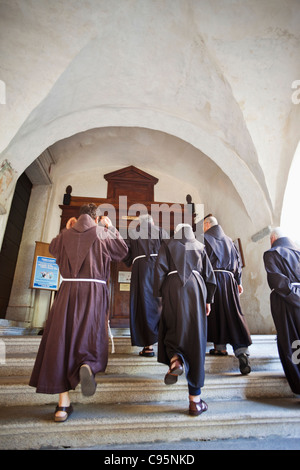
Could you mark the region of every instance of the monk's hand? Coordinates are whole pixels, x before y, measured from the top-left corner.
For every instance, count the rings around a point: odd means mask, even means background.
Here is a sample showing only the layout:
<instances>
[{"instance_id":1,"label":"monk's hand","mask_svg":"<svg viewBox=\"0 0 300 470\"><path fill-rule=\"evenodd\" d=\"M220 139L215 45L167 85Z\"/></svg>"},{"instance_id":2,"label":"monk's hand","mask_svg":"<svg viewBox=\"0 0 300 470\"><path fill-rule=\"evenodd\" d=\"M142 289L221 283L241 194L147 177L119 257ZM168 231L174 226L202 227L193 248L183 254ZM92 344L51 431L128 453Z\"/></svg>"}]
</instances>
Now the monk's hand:
<instances>
[{"instance_id":1,"label":"monk's hand","mask_svg":"<svg viewBox=\"0 0 300 470\"><path fill-rule=\"evenodd\" d=\"M240 295L243 293L243 289L242 285L238 285L239 296Z\"/></svg>"},{"instance_id":2,"label":"monk's hand","mask_svg":"<svg viewBox=\"0 0 300 470\"><path fill-rule=\"evenodd\" d=\"M67 222L66 227L68 229L72 228L75 224L76 224L77 220L75 217L70 218Z\"/></svg>"},{"instance_id":3,"label":"monk's hand","mask_svg":"<svg viewBox=\"0 0 300 470\"><path fill-rule=\"evenodd\" d=\"M107 228L112 226L112 223L108 216L102 216L100 220L100 223Z\"/></svg>"},{"instance_id":4,"label":"monk's hand","mask_svg":"<svg viewBox=\"0 0 300 470\"><path fill-rule=\"evenodd\" d=\"M209 315L211 311L211 305L210 304L206 304L206 316L210 316Z\"/></svg>"}]
</instances>

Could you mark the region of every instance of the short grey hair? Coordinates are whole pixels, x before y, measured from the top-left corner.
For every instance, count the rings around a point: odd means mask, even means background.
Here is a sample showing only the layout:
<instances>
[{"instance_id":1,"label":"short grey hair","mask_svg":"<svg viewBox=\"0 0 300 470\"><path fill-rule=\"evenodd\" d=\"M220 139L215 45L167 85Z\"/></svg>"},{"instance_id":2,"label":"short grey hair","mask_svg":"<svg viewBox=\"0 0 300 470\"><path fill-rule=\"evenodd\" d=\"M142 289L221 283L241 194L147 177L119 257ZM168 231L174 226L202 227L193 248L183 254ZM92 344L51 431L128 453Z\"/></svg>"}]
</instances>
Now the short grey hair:
<instances>
[{"instance_id":1,"label":"short grey hair","mask_svg":"<svg viewBox=\"0 0 300 470\"><path fill-rule=\"evenodd\" d=\"M204 220L204 222L208 222L209 223L211 227L217 225L218 225L218 220L215 218L217 217L211 216L207 217Z\"/></svg>"},{"instance_id":2,"label":"short grey hair","mask_svg":"<svg viewBox=\"0 0 300 470\"><path fill-rule=\"evenodd\" d=\"M285 235L281 227L276 227L272 229L270 235L270 239L274 239L276 240L285 236Z\"/></svg>"},{"instance_id":3,"label":"short grey hair","mask_svg":"<svg viewBox=\"0 0 300 470\"><path fill-rule=\"evenodd\" d=\"M79 215L87 214L88 215L94 220L99 216L101 216L101 212L100 207L93 203L89 203L89 204L82 205L80 208Z\"/></svg>"},{"instance_id":4,"label":"short grey hair","mask_svg":"<svg viewBox=\"0 0 300 470\"><path fill-rule=\"evenodd\" d=\"M139 216L139 221L141 224L144 223L154 223L153 218L151 215L147 214L143 214Z\"/></svg>"}]
</instances>

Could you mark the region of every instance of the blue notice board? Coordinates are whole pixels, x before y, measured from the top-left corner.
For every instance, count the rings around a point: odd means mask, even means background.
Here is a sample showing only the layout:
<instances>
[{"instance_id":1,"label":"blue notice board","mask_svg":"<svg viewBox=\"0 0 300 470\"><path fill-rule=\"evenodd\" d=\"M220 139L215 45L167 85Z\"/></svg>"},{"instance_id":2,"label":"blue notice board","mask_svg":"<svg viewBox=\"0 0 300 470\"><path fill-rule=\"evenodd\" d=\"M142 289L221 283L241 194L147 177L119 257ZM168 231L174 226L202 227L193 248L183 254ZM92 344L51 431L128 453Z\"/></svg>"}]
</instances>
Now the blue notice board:
<instances>
[{"instance_id":1,"label":"blue notice board","mask_svg":"<svg viewBox=\"0 0 300 470\"><path fill-rule=\"evenodd\" d=\"M59 268L54 258L42 256L37 256L32 288L54 290L58 290L59 284Z\"/></svg>"}]
</instances>

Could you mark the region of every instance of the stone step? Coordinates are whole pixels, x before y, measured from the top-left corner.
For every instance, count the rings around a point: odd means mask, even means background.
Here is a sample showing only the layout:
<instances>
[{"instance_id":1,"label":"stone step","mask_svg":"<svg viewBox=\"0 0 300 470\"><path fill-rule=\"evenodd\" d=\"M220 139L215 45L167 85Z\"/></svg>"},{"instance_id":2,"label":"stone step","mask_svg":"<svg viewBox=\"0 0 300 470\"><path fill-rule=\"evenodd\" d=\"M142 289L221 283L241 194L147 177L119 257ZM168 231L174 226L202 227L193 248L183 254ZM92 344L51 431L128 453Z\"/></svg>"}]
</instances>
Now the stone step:
<instances>
[{"instance_id":1,"label":"stone step","mask_svg":"<svg viewBox=\"0 0 300 470\"><path fill-rule=\"evenodd\" d=\"M300 411L299 400L292 398L283 398L279 399L261 399L230 401L218 401L208 402L208 411L198 417L192 417L187 414L188 400L174 402L115 404L96 403L75 405L73 413L65 423L58 424L53 421L54 405L5 407L0 409L0 449L85 448L99 445L144 443L153 443L153 450L157 441L172 442L183 440L203 440L247 438L251 437L260 438L268 436L300 438Z\"/></svg>"},{"instance_id":2,"label":"stone step","mask_svg":"<svg viewBox=\"0 0 300 470\"><path fill-rule=\"evenodd\" d=\"M172 386L166 386L163 380L164 374L159 375L123 374L114 375L105 373L96 375L97 387L96 393L90 398L82 397L80 385L75 390L70 392L71 400L76 403L116 403L151 402L184 400L188 393L187 384L184 374L179 378L177 384ZM283 373L263 372L255 372L245 376L235 373L213 374L207 374L202 393L208 400L254 399L263 397L267 398L294 397ZM24 376L11 376L9 377L0 377L0 406L32 405L37 404L57 403L59 395L52 395L36 393L35 389L28 385L29 378Z\"/></svg>"},{"instance_id":3,"label":"stone step","mask_svg":"<svg viewBox=\"0 0 300 470\"><path fill-rule=\"evenodd\" d=\"M0 343L3 342L7 353L36 353L38 349L42 336L34 335L17 336L11 335L0 336ZM250 347L250 351L251 355L263 354L274 355L278 356L276 341L276 335L252 335L251 338L253 343ZM141 347L131 346L131 341L130 336L126 335L127 336L114 336L113 340L116 353L120 354L127 353L138 353L141 349ZM213 345L209 342L206 348L210 349ZM227 351L231 352L231 347L229 346ZM111 339L110 341L110 352L112 346ZM156 350L157 346L155 344L154 349Z\"/></svg>"},{"instance_id":4,"label":"stone step","mask_svg":"<svg viewBox=\"0 0 300 470\"><path fill-rule=\"evenodd\" d=\"M188 391L185 376L181 376L175 386L167 386L162 382L168 367L158 363L156 358L143 358L138 356L139 348L132 348L129 337L114 337L116 354L110 354L106 373L96 375L97 391L93 397L87 398L81 395L80 385L70 393L75 410L67 422L59 425L53 421L53 413L58 399L57 395L37 394L34 388L27 386L41 337L1 337L0 341L6 362L0 366L0 449L59 448L68 447L81 448L99 445L165 441L176 441L184 439L211 439L247 437L263 437L267 435L300 437L300 404L291 392L283 372L277 353L276 338L272 336L254 336L250 351L252 371L247 377L239 373L237 360L234 356L214 357L207 354L205 385L202 390L202 396L209 406L209 411L200 417L190 417L187 412L187 401ZM208 343L207 352L212 347Z\"/></svg>"},{"instance_id":5,"label":"stone step","mask_svg":"<svg viewBox=\"0 0 300 470\"><path fill-rule=\"evenodd\" d=\"M0 319L0 337L9 335L13 336L36 335L41 331L41 328L34 328L30 326L30 322L21 322L4 319Z\"/></svg>"},{"instance_id":6,"label":"stone step","mask_svg":"<svg viewBox=\"0 0 300 470\"><path fill-rule=\"evenodd\" d=\"M109 374L138 374L145 373L149 375L158 373L165 374L169 368L165 365L157 362L157 358L141 358L137 355L122 354L124 355L114 354L109 356L106 372ZM7 354L5 364L0 365L0 377L19 376L30 376L35 362L36 354L28 353L23 354L14 354L12 358ZM239 373L239 363L236 357L232 355L220 358L212 357L207 353L205 363L205 369L206 373L221 373L234 372ZM251 357L250 360L252 371L267 371L282 372L282 366L278 357Z\"/></svg>"},{"instance_id":7,"label":"stone step","mask_svg":"<svg viewBox=\"0 0 300 470\"><path fill-rule=\"evenodd\" d=\"M149 358L144 358L139 356L140 347L132 347L130 343L130 338L114 338L116 354L110 354L106 373L110 374L139 373L146 371L147 374L166 373L166 366L157 362L157 357ZM0 364L0 376L21 375L29 375L32 370L40 341L40 338L33 337L29 338L18 338L8 337L3 340L5 347L5 359L4 363ZM264 371L264 370L281 372L282 368L280 360L278 356L276 342L274 336L263 337L257 336L253 338L253 344L250 349L251 356L250 357L251 366L253 371ZM208 344L205 365L206 373L231 372L239 372L239 366L238 361L229 349L229 356L223 357L213 357L208 352L212 345ZM158 347L154 346L155 354Z\"/></svg>"}]
</instances>

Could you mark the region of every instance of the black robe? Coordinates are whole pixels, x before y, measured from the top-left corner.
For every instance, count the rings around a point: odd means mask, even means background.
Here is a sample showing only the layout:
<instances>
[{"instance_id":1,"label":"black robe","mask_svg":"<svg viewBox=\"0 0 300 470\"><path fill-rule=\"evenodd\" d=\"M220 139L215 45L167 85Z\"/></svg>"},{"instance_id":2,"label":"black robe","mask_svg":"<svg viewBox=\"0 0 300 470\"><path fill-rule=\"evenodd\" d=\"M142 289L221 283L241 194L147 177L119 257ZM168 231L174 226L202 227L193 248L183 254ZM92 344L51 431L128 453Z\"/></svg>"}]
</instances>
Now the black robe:
<instances>
[{"instance_id":1,"label":"black robe","mask_svg":"<svg viewBox=\"0 0 300 470\"><path fill-rule=\"evenodd\" d=\"M176 353L180 355L184 362L187 381L192 386L198 388L203 386L205 377L204 366L206 347L207 321L206 310L206 303L211 303L216 285L215 277L203 244L196 240L192 232L188 238L172 239L163 242L157 259L155 273L154 294L162 296L163 307L159 329L158 352L158 361L169 366L171 357ZM178 272L168 275L171 271Z\"/></svg>"},{"instance_id":2,"label":"black robe","mask_svg":"<svg viewBox=\"0 0 300 470\"><path fill-rule=\"evenodd\" d=\"M238 287L241 283L241 275L242 273L240 260L238 252L231 238L226 235L220 225L215 225L205 232L204 237L206 250L216 275L217 287L211 313L208 318L208 333L207 340L216 344L227 344L243 346L249 346L252 342L246 320L242 312L239 297Z\"/></svg>"},{"instance_id":3,"label":"black robe","mask_svg":"<svg viewBox=\"0 0 300 470\"><path fill-rule=\"evenodd\" d=\"M130 325L131 341L133 346L144 346L156 344L158 340L158 328L161 311L161 300L157 297L153 296L154 269L157 256L163 238L167 238L167 233L162 229L152 224L144 223L135 231L129 231L129 237L126 241L128 248L128 254L123 261L128 266L132 265L132 269L130 291Z\"/></svg>"},{"instance_id":4,"label":"black robe","mask_svg":"<svg viewBox=\"0 0 300 470\"><path fill-rule=\"evenodd\" d=\"M293 392L300 395L300 360L299 356L300 334L300 285L292 285L295 283L300 283L300 249L294 245L292 241L285 237L277 239L273 244L272 248L264 253L264 263L267 274L268 283L272 291L270 297L271 311L277 332L277 342L279 354L286 377Z\"/></svg>"}]
</instances>

